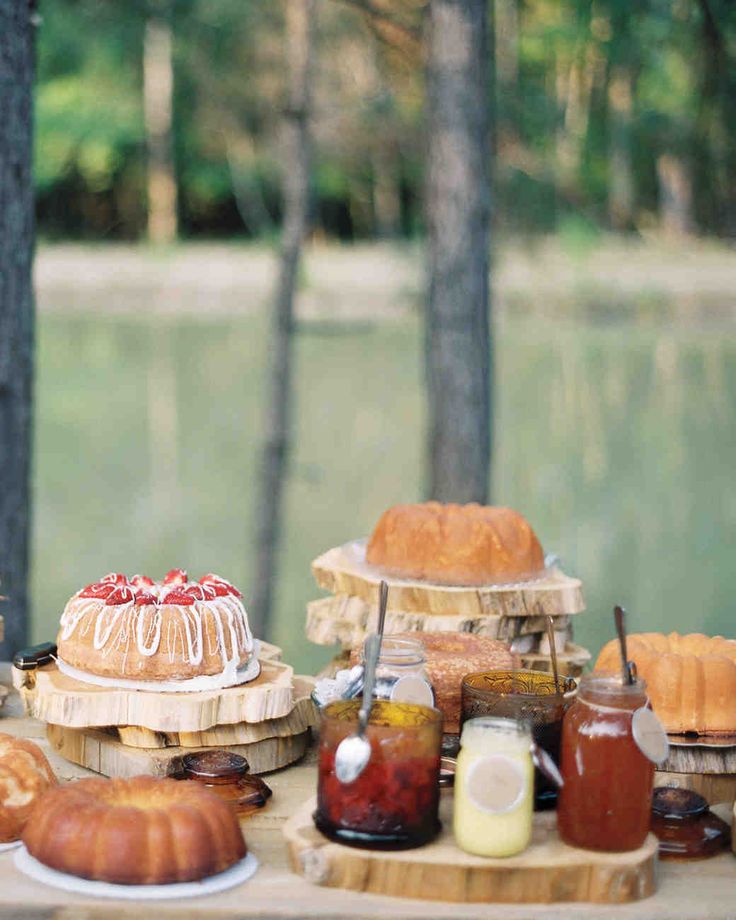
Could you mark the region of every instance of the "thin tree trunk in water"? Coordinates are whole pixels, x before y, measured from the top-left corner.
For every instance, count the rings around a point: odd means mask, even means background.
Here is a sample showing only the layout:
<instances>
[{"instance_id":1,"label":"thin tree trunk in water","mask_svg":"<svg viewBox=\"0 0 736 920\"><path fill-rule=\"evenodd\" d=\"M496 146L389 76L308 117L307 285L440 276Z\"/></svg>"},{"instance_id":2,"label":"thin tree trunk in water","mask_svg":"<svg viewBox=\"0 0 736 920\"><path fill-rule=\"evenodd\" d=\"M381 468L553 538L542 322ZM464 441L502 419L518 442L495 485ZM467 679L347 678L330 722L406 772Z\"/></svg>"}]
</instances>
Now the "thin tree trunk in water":
<instances>
[{"instance_id":1,"label":"thin tree trunk in water","mask_svg":"<svg viewBox=\"0 0 736 920\"><path fill-rule=\"evenodd\" d=\"M266 638L270 633L274 590L282 515L282 503L291 433L292 369L292 345L294 326L294 304L301 250L308 222L310 157L309 118L311 88L311 67L314 0L286 0L286 56L288 71L288 93L283 130L283 153L284 224L282 233L279 270L275 299L270 351L271 361L265 434L258 487L256 527L255 569L249 613L256 634Z\"/></svg>"},{"instance_id":2,"label":"thin tree trunk in water","mask_svg":"<svg viewBox=\"0 0 736 920\"><path fill-rule=\"evenodd\" d=\"M175 175L173 145L173 82L172 31L170 19L165 10L151 14L146 22L144 39L143 78L144 109L148 156L147 179L148 212L147 223L148 238L154 243L165 244L173 242L177 235L177 191Z\"/></svg>"},{"instance_id":3,"label":"thin tree trunk in water","mask_svg":"<svg viewBox=\"0 0 736 920\"><path fill-rule=\"evenodd\" d=\"M34 235L34 208L31 170L32 152L32 90L34 67L33 11L27 0L0 0L0 592L6 599L0 603L0 612L5 620L5 640L0 645L0 658L6 659L27 641L30 515L30 485L34 309L31 277Z\"/></svg>"},{"instance_id":4,"label":"thin tree trunk in water","mask_svg":"<svg viewBox=\"0 0 736 920\"><path fill-rule=\"evenodd\" d=\"M429 0L427 209L429 253L429 285L426 324L426 367L429 402L429 495L436 500L464 502L488 500L491 438L491 345L489 320L490 220L489 69L487 3L483 0Z\"/></svg>"}]
</instances>

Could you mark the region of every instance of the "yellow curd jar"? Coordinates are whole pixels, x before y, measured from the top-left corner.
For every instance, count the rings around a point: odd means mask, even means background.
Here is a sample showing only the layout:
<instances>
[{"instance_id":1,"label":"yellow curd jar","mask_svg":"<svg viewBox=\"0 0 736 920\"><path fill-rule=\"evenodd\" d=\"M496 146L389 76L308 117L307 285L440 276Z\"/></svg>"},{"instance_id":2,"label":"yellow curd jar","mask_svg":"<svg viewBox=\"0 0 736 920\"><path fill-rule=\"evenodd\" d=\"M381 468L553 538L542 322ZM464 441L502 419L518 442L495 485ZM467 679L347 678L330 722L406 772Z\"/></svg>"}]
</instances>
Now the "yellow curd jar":
<instances>
[{"instance_id":1,"label":"yellow curd jar","mask_svg":"<svg viewBox=\"0 0 736 920\"><path fill-rule=\"evenodd\" d=\"M454 834L457 845L467 852L481 856L506 857L518 854L526 848L531 840L534 797L534 770L531 753L532 740L530 727L526 723L504 718L482 717L468 720L463 725L454 786Z\"/></svg>"}]
</instances>

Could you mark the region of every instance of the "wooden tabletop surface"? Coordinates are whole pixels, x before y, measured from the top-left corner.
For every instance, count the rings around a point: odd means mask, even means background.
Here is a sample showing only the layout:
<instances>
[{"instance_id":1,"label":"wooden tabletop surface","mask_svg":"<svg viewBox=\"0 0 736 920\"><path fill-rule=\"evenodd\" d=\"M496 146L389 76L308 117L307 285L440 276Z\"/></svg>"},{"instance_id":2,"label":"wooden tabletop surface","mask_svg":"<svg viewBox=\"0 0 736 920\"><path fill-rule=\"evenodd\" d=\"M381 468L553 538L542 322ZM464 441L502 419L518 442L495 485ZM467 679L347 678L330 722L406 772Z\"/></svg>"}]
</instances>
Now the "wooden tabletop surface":
<instances>
[{"instance_id":1,"label":"wooden tabletop surface","mask_svg":"<svg viewBox=\"0 0 736 920\"><path fill-rule=\"evenodd\" d=\"M736 859L730 854L690 864L661 863L659 867L659 890L654 897L628 905L468 905L389 898L313 886L290 871L280 829L288 816L315 792L316 774L313 752L302 763L266 777L275 794L266 810L244 821L244 831L249 847L261 864L254 878L232 890L205 898L195 898L182 902L117 902L113 900L97 900L66 893L32 881L15 870L12 851L0 854L0 918L21 918L50 917L76 920L106 917L142 918L154 914L164 920L171 915L183 918L217 917L223 919L239 917L278 918L422 918L426 920L454 920L458 918L491 918L495 920L527 920L532 917L640 920L663 917L690 920L736 917ZM61 781L92 774L61 759L48 748L43 723L23 717L20 699L13 691L0 711L0 731L35 740L45 751ZM10 667L0 663L0 683L10 685Z\"/></svg>"}]
</instances>

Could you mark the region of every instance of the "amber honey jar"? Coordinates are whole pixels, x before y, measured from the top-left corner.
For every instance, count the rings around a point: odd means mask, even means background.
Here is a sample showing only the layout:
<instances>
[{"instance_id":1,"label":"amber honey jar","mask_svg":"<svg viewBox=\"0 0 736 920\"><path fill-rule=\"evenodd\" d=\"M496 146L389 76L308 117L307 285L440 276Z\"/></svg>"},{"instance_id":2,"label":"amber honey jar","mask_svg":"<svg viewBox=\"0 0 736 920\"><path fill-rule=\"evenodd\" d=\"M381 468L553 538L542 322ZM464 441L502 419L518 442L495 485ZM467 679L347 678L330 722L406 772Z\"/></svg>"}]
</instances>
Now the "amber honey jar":
<instances>
[{"instance_id":1,"label":"amber honey jar","mask_svg":"<svg viewBox=\"0 0 736 920\"><path fill-rule=\"evenodd\" d=\"M360 701L352 700L331 703L321 710L318 786L318 803L314 818L317 828L330 838L352 846L385 849L405 849L420 846L435 837L440 828L438 816L440 755L442 732L442 714L436 709L416 704L377 700L373 705L366 735L371 745L371 758L360 776L351 783L341 783L335 773L335 753L340 742L357 731Z\"/></svg>"},{"instance_id":2,"label":"amber honey jar","mask_svg":"<svg viewBox=\"0 0 736 920\"><path fill-rule=\"evenodd\" d=\"M649 831L654 772L654 764L637 743L634 730L634 714L649 707L645 683L639 678L632 684L623 684L619 676L595 673L586 675L581 679L576 699L565 714L562 733L561 768L564 784L559 793L558 808L558 827L561 839L569 845L600 851L619 852L634 850L642 846Z\"/></svg>"},{"instance_id":3,"label":"amber honey jar","mask_svg":"<svg viewBox=\"0 0 736 920\"><path fill-rule=\"evenodd\" d=\"M719 853L728 847L731 840L731 832L727 823L711 812L705 798L694 791L673 787L661 787L654 790L652 805L651 830L659 840L659 855L661 859L684 860L704 859Z\"/></svg>"},{"instance_id":4,"label":"amber honey jar","mask_svg":"<svg viewBox=\"0 0 736 920\"><path fill-rule=\"evenodd\" d=\"M243 817L265 806L273 792L260 777L248 774L249 766L247 760L240 755L224 750L208 750L186 754L182 759L183 774L182 779L200 782L221 798L233 805L239 816Z\"/></svg>"}]
</instances>

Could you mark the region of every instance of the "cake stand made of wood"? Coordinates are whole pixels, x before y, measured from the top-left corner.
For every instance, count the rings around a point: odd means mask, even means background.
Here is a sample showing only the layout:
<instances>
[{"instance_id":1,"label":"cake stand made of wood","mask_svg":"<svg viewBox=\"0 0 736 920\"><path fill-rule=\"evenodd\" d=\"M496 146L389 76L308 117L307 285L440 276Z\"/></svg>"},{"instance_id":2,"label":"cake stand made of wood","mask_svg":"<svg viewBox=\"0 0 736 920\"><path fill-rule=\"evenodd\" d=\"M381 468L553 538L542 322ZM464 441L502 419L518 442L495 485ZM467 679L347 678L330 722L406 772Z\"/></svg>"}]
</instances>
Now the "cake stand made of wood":
<instances>
[{"instance_id":1,"label":"cake stand made of wood","mask_svg":"<svg viewBox=\"0 0 736 920\"><path fill-rule=\"evenodd\" d=\"M533 839L529 848L517 856L499 859L477 857L463 852L455 845L451 830L452 797L443 795L440 813L444 828L436 841L415 850L397 851L362 850L331 842L314 827L312 816L316 804L315 800L305 803L283 828L293 870L318 885L392 896L456 902L514 903L590 902L599 903L624 903L652 896L656 888L655 868L658 846L658 840L650 833L641 849L627 853L600 853L568 847L558 839L555 813L535 813Z\"/></svg>"},{"instance_id":2,"label":"cake stand made of wood","mask_svg":"<svg viewBox=\"0 0 736 920\"><path fill-rule=\"evenodd\" d=\"M496 613L468 615L454 612L441 613L408 612L394 608L391 594L388 595L391 608L387 610L385 626L386 634L405 632L465 632L492 638L510 641L518 636L545 633L547 626L546 617L537 615L501 615ZM367 634L375 630L378 618L377 605L360 597L340 594L311 601L307 606L306 637L317 645L332 645L339 643L345 648L352 648L361 644ZM571 617L567 614L555 615L555 628L561 630L569 626Z\"/></svg>"},{"instance_id":3,"label":"cake stand made of wood","mask_svg":"<svg viewBox=\"0 0 736 920\"><path fill-rule=\"evenodd\" d=\"M246 757L252 774L260 774L284 767L300 759L309 746L312 726L316 724L317 714L311 695L315 682L314 678L296 677L294 681L295 708L285 716L256 723L241 723L218 726L208 730L196 732L154 732L129 726L103 728L74 728L48 723L46 733L51 747L67 760L107 776L126 777L144 774L159 776L175 775L181 771L181 758L190 750L211 747L226 749Z\"/></svg>"},{"instance_id":4,"label":"cake stand made of wood","mask_svg":"<svg viewBox=\"0 0 736 920\"><path fill-rule=\"evenodd\" d=\"M719 803L734 803L736 799L736 744L722 744L717 739L709 740L708 736L703 736L688 740L687 744L681 745L676 737L671 739L671 745L668 759L655 773L655 786L675 786L692 790L702 795L711 805Z\"/></svg>"},{"instance_id":5,"label":"cake stand made of wood","mask_svg":"<svg viewBox=\"0 0 736 920\"><path fill-rule=\"evenodd\" d=\"M356 540L327 551L312 562L312 570L318 585L332 594L356 597L374 605L377 601L380 581L385 578L389 585L389 611L473 618L492 616L501 617L558 616L575 614L585 610L581 580L565 575L559 568L548 569L540 579L517 584L481 586L449 586L396 578L365 562L366 540Z\"/></svg>"}]
</instances>

